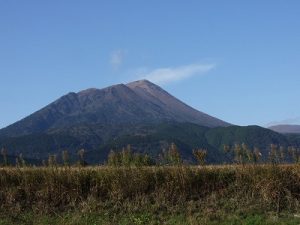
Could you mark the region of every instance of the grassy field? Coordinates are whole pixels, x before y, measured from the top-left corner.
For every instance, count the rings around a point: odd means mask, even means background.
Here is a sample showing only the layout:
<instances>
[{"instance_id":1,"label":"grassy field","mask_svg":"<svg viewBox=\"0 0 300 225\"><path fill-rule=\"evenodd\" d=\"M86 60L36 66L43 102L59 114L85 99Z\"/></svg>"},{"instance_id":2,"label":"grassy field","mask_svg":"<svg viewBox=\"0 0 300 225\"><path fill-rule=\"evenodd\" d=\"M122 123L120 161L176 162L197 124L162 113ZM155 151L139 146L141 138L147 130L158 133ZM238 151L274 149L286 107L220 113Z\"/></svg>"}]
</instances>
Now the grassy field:
<instances>
[{"instance_id":1,"label":"grassy field","mask_svg":"<svg viewBox=\"0 0 300 225\"><path fill-rule=\"evenodd\" d=\"M300 224L300 166L296 165L234 165L232 166L164 166L142 167L111 167L107 166L91 167L27 167L23 168L9 167L0 168L0 225L9 224L130 224L249 224Z\"/></svg>"}]
</instances>

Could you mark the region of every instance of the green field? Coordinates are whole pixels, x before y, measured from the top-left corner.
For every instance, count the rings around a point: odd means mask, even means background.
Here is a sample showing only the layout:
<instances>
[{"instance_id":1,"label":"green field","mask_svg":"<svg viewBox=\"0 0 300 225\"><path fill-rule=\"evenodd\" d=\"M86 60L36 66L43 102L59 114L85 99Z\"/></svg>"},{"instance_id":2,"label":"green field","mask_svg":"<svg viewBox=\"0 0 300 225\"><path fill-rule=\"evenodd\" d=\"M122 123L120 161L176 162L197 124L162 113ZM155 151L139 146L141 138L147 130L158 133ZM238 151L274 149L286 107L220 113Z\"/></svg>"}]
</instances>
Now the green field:
<instances>
[{"instance_id":1,"label":"green field","mask_svg":"<svg viewBox=\"0 0 300 225\"><path fill-rule=\"evenodd\" d=\"M23 168L11 167L3 167L0 171L0 224L120 224L238 224L300 224L300 165L247 165L217 166L180 166L126 167L111 167L107 166L91 167L27 167Z\"/></svg>"}]
</instances>

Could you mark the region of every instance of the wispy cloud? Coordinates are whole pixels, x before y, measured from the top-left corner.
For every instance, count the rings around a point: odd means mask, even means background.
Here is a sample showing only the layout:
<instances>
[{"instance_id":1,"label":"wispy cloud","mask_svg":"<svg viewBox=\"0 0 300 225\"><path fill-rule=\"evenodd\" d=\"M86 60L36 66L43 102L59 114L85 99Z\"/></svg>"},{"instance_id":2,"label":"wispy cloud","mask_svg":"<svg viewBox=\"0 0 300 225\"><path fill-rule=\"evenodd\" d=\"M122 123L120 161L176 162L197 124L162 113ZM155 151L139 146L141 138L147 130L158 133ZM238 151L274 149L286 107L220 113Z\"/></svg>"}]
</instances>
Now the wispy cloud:
<instances>
[{"instance_id":1,"label":"wispy cloud","mask_svg":"<svg viewBox=\"0 0 300 225\"><path fill-rule=\"evenodd\" d=\"M164 84L189 78L190 77L203 74L215 68L217 66L214 64L188 64L190 65L186 65L178 67L171 67L154 69L154 70L144 73L139 77L145 79L158 84Z\"/></svg>"},{"instance_id":2,"label":"wispy cloud","mask_svg":"<svg viewBox=\"0 0 300 225\"><path fill-rule=\"evenodd\" d=\"M118 50L114 50L116 51L111 52L110 59L110 63L113 69L117 70L122 64L124 60L124 51L120 49Z\"/></svg>"}]
</instances>

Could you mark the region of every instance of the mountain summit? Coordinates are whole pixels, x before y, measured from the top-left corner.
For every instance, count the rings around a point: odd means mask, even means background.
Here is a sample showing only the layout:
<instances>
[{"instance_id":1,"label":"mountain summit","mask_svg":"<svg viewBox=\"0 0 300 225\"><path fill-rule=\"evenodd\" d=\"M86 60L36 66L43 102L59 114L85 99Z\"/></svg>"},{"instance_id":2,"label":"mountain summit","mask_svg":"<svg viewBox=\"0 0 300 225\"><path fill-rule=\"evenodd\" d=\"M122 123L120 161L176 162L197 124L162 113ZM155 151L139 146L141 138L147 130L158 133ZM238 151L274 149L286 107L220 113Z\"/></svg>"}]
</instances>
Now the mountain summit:
<instances>
[{"instance_id":1,"label":"mountain summit","mask_svg":"<svg viewBox=\"0 0 300 225\"><path fill-rule=\"evenodd\" d=\"M1 130L0 131L0 136L19 136L46 132L54 129L70 127L79 124L139 124L154 123L170 121L179 122L189 122L208 127L220 127L229 126L230 124L201 112L196 110L177 99L158 86L146 80L141 80L125 84L118 84L106 88L100 89L91 88L77 93L70 93L60 98L47 106L27 117Z\"/></svg>"}]
</instances>

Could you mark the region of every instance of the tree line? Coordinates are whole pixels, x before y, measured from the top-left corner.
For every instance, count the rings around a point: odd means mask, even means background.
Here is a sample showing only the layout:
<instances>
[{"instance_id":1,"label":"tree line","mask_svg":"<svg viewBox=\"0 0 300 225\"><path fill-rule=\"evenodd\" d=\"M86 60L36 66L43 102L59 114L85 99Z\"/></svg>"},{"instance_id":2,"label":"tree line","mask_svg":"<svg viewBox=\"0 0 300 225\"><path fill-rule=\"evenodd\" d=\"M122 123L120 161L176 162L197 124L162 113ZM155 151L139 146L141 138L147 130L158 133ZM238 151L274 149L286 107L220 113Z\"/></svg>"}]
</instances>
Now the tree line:
<instances>
[{"instance_id":1,"label":"tree line","mask_svg":"<svg viewBox=\"0 0 300 225\"><path fill-rule=\"evenodd\" d=\"M264 156L258 148L251 148L244 143L242 144L234 144L233 146L225 145L223 147L224 153L228 160L228 163L244 165L249 164L268 163L272 164L291 163L300 163L300 149L295 147L290 147L286 148L273 144L270 145L268 155ZM120 150L111 150L108 155L104 165L117 167L122 166L142 166L165 165L181 165L185 163L180 153L180 150L175 143L171 143L167 149L163 149L161 153L155 159L148 154L140 153L132 151L131 146L128 145ZM59 160L57 154L49 154L48 160L42 160L42 166L87 166L88 164L85 159L85 149L80 149L77 153L77 161L71 161L69 153L67 150L61 151L61 159ZM203 166L207 164L207 157L208 153L207 149L199 148L192 150L193 160L199 165ZM2 162L0 162L0 166L12 166L8 161L8 150L4 148L1 149ZM20 167L28 166L22 154L19 154L15 159L15 166Z\"/></svg>"}]
</instances>

